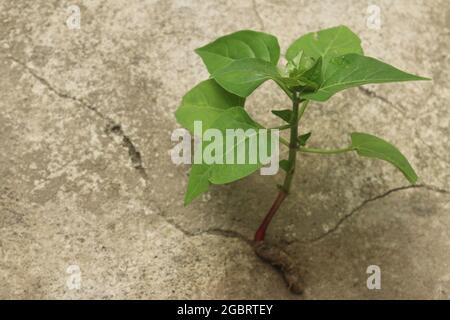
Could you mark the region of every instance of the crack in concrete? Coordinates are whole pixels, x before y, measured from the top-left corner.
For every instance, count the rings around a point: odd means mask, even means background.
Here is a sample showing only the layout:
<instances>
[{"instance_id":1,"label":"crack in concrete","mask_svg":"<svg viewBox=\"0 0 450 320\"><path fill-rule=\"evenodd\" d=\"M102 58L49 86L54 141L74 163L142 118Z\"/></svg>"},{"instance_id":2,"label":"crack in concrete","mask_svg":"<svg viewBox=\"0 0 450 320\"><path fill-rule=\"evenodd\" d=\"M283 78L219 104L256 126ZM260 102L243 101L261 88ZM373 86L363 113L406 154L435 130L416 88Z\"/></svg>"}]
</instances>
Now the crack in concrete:
<instances>
[{"instance_id":1,"label":"crack in concrete","mask_svg":"<svg viewBox=\"0 0 450 320\"><path fill-rule=\"evenodd\" d=\"M6 57L23 67L31 75L47 88L49 90L61 98L71 100L93 112L98 117L107 122L106 133L112 133L118 136L122 139L122 144L128 151L128 155L133 166L146 181L148 177L146 171L143 165L141 155L137 148L129 136L125 134L120 124L115 122L112 118L102 113L90 103L81 98L76 97L57 89L46 79L37 74L36 71L31 68L25 63L9 55L6 56Z\"/></svg>"},{"instance_id":2,"label":"crack in concrete","mask_svg":"<svg viewBox=\"0 0 450 320\"><path fill-rule=\"evenodd\" d=\"M44 78L40 76L31 68L25 63L8 55L9 59L20 65L25 69L36 79L56 95L64 99L69 99L95 113L98 117L107 122L106 132L110 132L122 138L122 143L128 150L129 157L135 169L147 180L147 174L142 164L142 161L140 153L131 140L124 132L120 124L116 123L113 119L105 115L92 105L82 99L63 92L57 89ZM186 236L191 237L206 235L211 235L231 239L237 239L247 244L254 250L255 246L254 242L236 231L217 228L208 229L197 232L192 232L185 229L178 224L161 213L156 214L161 217L164 221ZM286 278L293 270L287 270L280 269L275 265L271 264L274 269L281 272L282 276Z\"/></svg>"},{"instance_id":3,"label":"crack in concrete","mask_svg":"<svg viewBox=\"0 0 450 320\"><path fill-rule=\"evenodd\" d=\"M213 229L208 229L200 232L194 235L202 235L204 234L217 236L221 237L226 238L238 239L246 243L252 247L254 246L254 242L251 240L247 238L238 232L233 230L228 230L217 228L211 228Z\"/></svg>"},{"instance_id":4,"label":"crack in concrete","mask_svg":"<svg viewBox=\"0 0 450 320\"><path fill-rule=\"evenodd\" d=\"M303 292L304 284L303 284L300 270L296 267L294 261L288 253L283 250L264 242L257 243L252 240L247 238L238 232L233 230L228 230L217 228L206 229L206 230L195 232L188 231L172 220L167 217L162 213L156 214L161 217L164 221L173 227L187 237L193 237L205 235L209 235L231 239L236 239L245 243L250 247L261 260L264 263L269 265L282 276L290 291L295 294L300 294Z\"/></svg>"},{"instance_id":5,"label":"crack in concrete","mask_svg":"<svg viewBox=\"0 0 450 320\"><path fill-rule=\"evenodd\" d=\"M449 164L450 163L448 159L446 159L440 154L435 151L433 147L426 142L425 141L416 131L415 133L415 137L425 146L427 147L434 156L442 161L447 164Z\"/></svg>"},{"instance_id":6,"label":"crack in concrete","mask_svg":"<svg viewBox=\"0 0 450 320\"><path fill-rule=\"evenodd\" d=\"M127 148L129 157L133 166L140 174L146 181L148 177L145 168L143 167L142 158L140 153L128 135L125 134L120 124L113 124L107 129L113 133L122 138L122 142L123 146Z\"/></svg>"},{"instance_id":7,"label":"crack in concrete","mask_svg":"<svg viewBox=\"0 0 450 320\"><path fill-rule=\"evenodd\" d=\"M377 201L386 197L396 192L403 191L411 189L424 189L443 194L450 194L450 191L434 186L422 184L420 185L414 185L395 188L389 190L381 194L369 199L364 200L363 202L354 208L347 214L340 219L335 225L335 226L330 229L324 233L314 238L309 239L304 241L293 241L288 243L288 245L296 242L309 243L314 243L319 241L323 239L331 234L335 232L340 228L342 224L363 208L370 203Z\"/></svg>"},{"instance_id":8,"label":"crack in concrete","mask_svg":"<svg viewBox=\"0 0 450 320\"><path fill-rule=\"evenodd\" d=\"M6 57L22 66L25 69L35 78L52 92L64 99L69 99L79 104L93 112L100 118L107 122L107 126L106 131L114 134L122 138L122 143L128 150L128 154L134 168L147 180L147 174L142 164L141 154L128 136L124 132L120 124L116 123L115 121L81 98L76 97L57 89L44 78L40 76L31 68L26 64L19 60L11 56ZM326 232L314 238L304 241L295 240L286 244L289 245L296 242L309 243L317 242L338 230L343 223L368 204L386 197L393 193L410 189L423 188L439 193L450 194L450 191L433 186L423 185L416 185L391 189L384 193L369 199L365 200L337 222L335 226ZM226 238L237 239L247 244L252 248L255 248L255 243L251 240L236 231L217 228L208 229L196 232L192 232L185 229L178 224L161 213L157 214L167 223L187 237L192 237L206 235L211 235ZM405 111L384 97L371 90L362 87L358 87L361 92L370 97L375 98L391 106L397 111L407 118ZM252 0L253 5L253 9L260 23L262 31L265 29L264 22L258 11L256 1Z\"/></svg>"},{"instance_id":9,"label":"crack in concrete","mask_svg":"<svg viewBox=\"0 0 450 320\"><path fill-rule=\"evenodd\" d=\"M359 86L358 88L360 92L361 92L365 95L372 98L375 98L391 106L403 116L410 118L406 113L405 110L400 104L398 105L392 102L385 97L382 96L377 94L376 92L364 87Z\"/></svg>"},{"instance_id":10,"label":"crack in concrete","mask_svg":"<svg viewBox=\"0 0 450 320\"><path fill-rule=\"evenodd\" d=\"M228 230L217 228L207 229L196 232L189 231L182 227L177 223L173 220L161 213L156 214L161 217L164 221L188 237L193 237L205 235L211 235L218 236L223 238L227 238L238 239L253 247L253 241L247 238L243 235L236 231L232 230Z\"/></svg>"},{"instance_id":11,"label":"crack in concrete","mask_svg":"<svg viewBox=\"0 0 450 320\"><path fill-rule=\"evenodd\" d=\"M252 7L255 14L260 25L261 30L264 31L265 29L265 25L264 21L261 16L258 9L257 5L256 0L252 0Z\"/></svg>"},{"instance_id":12,"label":"crack in concrete","mask_svg":"<svg viewBox=\"0 0 450 320\"><path fill-rule=\"evenodd\" d=\"M253 240L247 238L238 232L233 230L226 230L218 228L214 228L196 232L192 232L185 229L178 224L161 213L157 215L162 218L170 225L188 237L192 237L204 235L212 235L227 238L237 239L245 243L255 250L258 256L266 263L270 265L284 277L287 283L291 283L285 278L294 276L297 279L301 279L298 270L294 270L279 268L276 260L267 261L258 254L257 249L258 247ZM306 240L297 240L286 242L284 247L281 251L286 258L286 259L291 260L290 255L285 251L285 247L295 243L310 244L317 242L337 231L345 221L349 219L364 207L370 203L377 201L397 192L413 189L424 189L443 194L447 194L450 195L450 191L436 186L421 184L419 185L413 185L394 188L372 198L364 200L363 202L354 208L336 223L335 226L326 232L314 238ZM294 294L296 291L292 289L289 284L289 287Z\"/></svg>"}]
</instances>

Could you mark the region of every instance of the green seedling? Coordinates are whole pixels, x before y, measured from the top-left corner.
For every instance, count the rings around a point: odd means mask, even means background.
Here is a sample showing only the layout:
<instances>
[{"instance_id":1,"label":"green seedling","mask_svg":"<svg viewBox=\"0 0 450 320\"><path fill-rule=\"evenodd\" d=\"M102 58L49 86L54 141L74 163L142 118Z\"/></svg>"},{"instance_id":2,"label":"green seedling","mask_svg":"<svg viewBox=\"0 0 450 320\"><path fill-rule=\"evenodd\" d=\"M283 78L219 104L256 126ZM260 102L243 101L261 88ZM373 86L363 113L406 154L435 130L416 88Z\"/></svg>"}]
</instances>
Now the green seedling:
<instances>
[{"instance_id":1,"label":"green seedling","mask_svg":"<svg viewBox=\"0 0 450 320\"><path fill-rule=\"evenodd\" d=\"M299 135L299 125L310 101L325 102L340 91L367 84L424 80L428 79L404 72L378 60L364 55L359 37L344 25L304 35L293 42L285 54L287 65L279 67L280 48L276 37L265 33L247 30L237 32L219 38L213 42L195 50L203 61L211 75L209 79L199 84L185 95L179 108L176 112L177 121L185 128L193 133L194 121L202 121L204 128L215 128L225 133L225 129L257 129L262 127L247 114L244 108L246 98L265 81L272 80L285 92L292 102L292 108L285 110L273 110L272 113L282 119L285 123L279 130L290 130L290 141L280 138L279 142L289 148L289 158L280 161L280 166L285 172L284 183L279 186L278 196L255 234L254 239L256 243L264 241L267 228L282 203L289 194L296 166L298 153L335 154L354 152L360 156L380 159L390 163L400 170L411 184L415 184L418 178L413 168L405 157L396 147L382 139L366 133L355 132L350 134L350 145L344 148L335 150L326 150L306 147L310 133ZM212 164L200 163L192 165L185 200L186 205L199 195L207 191L210 184L226 184L244 178L262 167L261 163L251 165L233 164ZM231 148L238 148L236 143Z\"/></svg>"}]
</instances>

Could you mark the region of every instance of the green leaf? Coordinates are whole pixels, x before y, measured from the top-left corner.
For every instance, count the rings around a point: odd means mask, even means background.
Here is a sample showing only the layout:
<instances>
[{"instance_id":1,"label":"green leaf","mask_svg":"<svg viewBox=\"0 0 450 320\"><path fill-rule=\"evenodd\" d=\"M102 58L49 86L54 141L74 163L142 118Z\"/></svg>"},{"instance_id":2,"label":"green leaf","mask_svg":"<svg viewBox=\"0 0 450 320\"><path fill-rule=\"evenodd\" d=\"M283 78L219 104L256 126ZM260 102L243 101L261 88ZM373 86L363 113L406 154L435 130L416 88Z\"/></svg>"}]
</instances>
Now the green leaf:
<instances>
[{"instance_id":1,"label":"green leaf","mask_svg":"<svg viewBox=\"0 0 450 320\"><path fill-rule=\"evenodd\" d=\"M258 130L262 128L255 122L251 118L242 107L234 107L226 110L218 117L211 127L219 130L226 139L230 137L226 129L242 129L245 131L249 129L255 130L254 134L249 133L243 140L235 139L232 144L228 145L224 139L222 148L219 152L219 157L223 159L223 164L219 164L215 163L211 164L202 163L193 165L189 177L188 189L185 198L185 204L188 204L196 197L207 190L210 184L227 184L243 178L251 174L262 167L263 165L259 160L259 143L257 143L257 151L254 155L257 160L256 163L250 163L249 159L250 155L249 151L250 139L257 139L258 142L261 137ZM245 146L245 162L241 164L237 163L237 151L241 146ZM234 164L226 164L226 160L229 155L234 155L235 160ZM214 141L208 142L203 141L202 152ZM270 147L267 156L271 155Z\"/></svg>"},{"instance_id":2,"label":"green leaf","mask_svg":"<svg viewBox=\"0 0 450 320\"><path fill-rule=\"evenodd\" d=\"M293 60L288 61L287 65L286 67L290 77L294 77L294 79L297 75L301 75L314 66L316 61L313 57L310 57L305 54L304 54L303 50L298 53L298 54Z\"/></svg>"},{"instance_id":3,"label":"green leaf","mask_svg":"<svg viewBox=\"0 0 450 320\"><path fill-rule=\"evenodd\" d=\"M307 34L294 41L288 49L286 53L286 57L288 60L292 60L302 51L308 56L317 59L321 57L324 61L324 67L331 58L351 53L363 54L363 50L361 46L361 41L358 36L345 26L339 26L332 28L323 30Z\"/></svg>"},{"instance_id":4,"label":"green leaf","mask_svg":"<svg viewBox=\"0 0 450 320\"><path fill-rule=\"evenodd\" d=\"M305 146L310 137L312 133L310 132L299 136L297 139L297 140L299 144L299 146Z\"/></svg>"},{"instance_id":5,"label":"green leaf","mask_svg":"<svg viewBox=\"0 0 450 320\"><path fill-rule=\"evenodd\" d=\"M277 82L282 88L286 89L286 85L284 84L281 76L278 71L277 67L269 63L269 62L258 59L249 58L235 61L223 68L212 74L212 76L225 90L242 97L247 97L258 87L267 80L271 79Z\"/></svg>"},{"instance_id":6,"label":"green leaf","mask_svg":"<svg viewBox=\"0 0 450 320\"><path fill-rule=\"evenodd\" d=\"M313 92L317 90L322 82L322 58L320 57L315 61L311 58L304 55L302 50L301 53L295 58L293 62L289 61L286 68L280 70L280 74L284 75L288 74L289 78L283 77L281 81L286 87L292 91L297 91L302 94L305 92ZM299 65L296 64L298 60Z\"/></svg>"},{"instance_id":7,"label":"green leaf","mask_svg":"<svg viewBox=\"0 0 450 320\"><path fill-rule=\"evenodd\" d=\"M409 81L428 80L428 79L404 72L394 67L373 58L363 56L356 54L348 54L343 56L333 58L323 70L323 81L317 92L306 94L302 98L318 101L326 101L336 93L349 88L372 83L377 83L398 82Z\"/></svg>"},{"instance_id":8,"label":"green leaf","mask_svg":"<svg viewBox=\"0 0 450 320\"><path fill-rule=\"evenodd\" d=\"M280 80L279 81L283 83L287 88L295 88L302 85L303 83L300 81L296 79L288 77L282 77L278 79Z\"/></svg>"},{"instance_id":9,"label":"green leaf","mask_svg":"<svg viewBox=\"0 0 450 320\"><path fill-rule=\"evenodd\" d=\"M403 173L410 183L415 184L418 178L415 172L403 154L395 147L389 143L375 136L363 133L352 133L351 135L352 145L360 156L381 159L389 162L399 169Z\"/></svg>"},{"instance_id":10,"label":"green leaf","mask_svg":"<svg viewBox=\"0 0 450 320\"><path fill-rule=\"evenodd\" d=\"M313 67L312 67L305 72L303 73L301 77L304 78L308 79L308 80L316 85L317 88L322 82L322 71L323 61L321 57L316 61L316 62Z\"/></svg>"},{"instance_id":11,"label":"green leaf","mask_svg":"<svg viewBox=\"0 0 450 320\"><path fill-rule=\"evenodd\" d=\"M185 195L184 204L187 205L193 201L197 197L203 193L207 192L210 184L209 181L210 169L207 165L203 164L193 164L189 175L189 179L188 184L187 191Z\"/></svg>"},{"instance_id":12,"label":"green leaf","mask_svg":"<svg viewBox=\"0 0 450 320\"><path fill-rule=\"evenodd\" d=\"M257 163L253 164L248 161L250 155L249 150L249 140L253 137L259 139L260 138L258 130L262 128L261 126L254 122L244 109L236 107L238 108L232 108L223 113L223 115L216 120L215 128L219 129L228 139L227 129L241 129L245 130L252 129L256 130L256 135L248 136L242 142L237 141L229 148L224 142L223 151L224 160L229 154L234 154L234 158L236 159L237 149L241 144L245 144L246 154L246 160L245 164L212 164L213 169L210 181L214 184L226 184L243 178L251 174L263 166L258 160ZM254 156L259 160L259 145L258 143L256 152Z\"/></svg>"},{"instance_id":13,"label":"green leaf","mask_svg":"<svg viewBox=\"0 0 450 320\"><path fill-rule=\"evenodd\" d=\"M175 114L178 123L193 133L194 121L202 121L204 130L209 129L223 111L231 107L244 106L245 100L225 90L213 80L211 79L202 82L196 86L183 97L181 105L177 110Z\"/></svg>"},{"instance_id":14,"label":"green leaf","mask_svg":"<svg viewBox=\"0 0 450 320\"><path fill-rule=\"evenodd\" d=\"M288 123L290 123L292 118L292 114L293 114L292 110L288 109L284 110L272 110L271 112L275 115L283 120Z\"/></svg>"},{"instance_id":15,"label":"green leaf","mask_svg":"<svg viewBox=\"0 0 450 320\"><path fill-rule=\"evenodd\" d=\"M286 55L288 62L286 67L278 69L277 65L280 55L279 43L274 36L264 33L246 30L224 36L209 44L196 50L211 74L212 79L202 82L185 95L180 106L176 112L177 121L192 132L194 121L198 120L202 121L203 129L216 129L219 134L217 138L202 142L201 151L207 151L216 158L223 159L225 164L204 162L192 165L185 200L186 205L207 190L210 184L225 184L244 178L262 167L259 155L261 151L257 142L256 152L249 152L249 145L255 138L259 143L261 126L251 119L243 107L246 97L267 80L273 80L292 98L295 91L299 93L302 100L326 101L336 93L351 87L372 83L378 83L421 80L427 79L404 72L375 59L364 56L361 41L351 30L344 26L340 26L305 35L299 38L288 49ZM363 133L352 133L352 147L337 152L355 150L359 155L388 161L399 169L412 184L419 179L410 164L398 149L382 139ZM248 133L245 138L228 143L227 129L241 129ZM246 147L245 163L226 164L226 160L232 156L237 159L236 153L242 147ZM286 122L291 123L292 110L271 111ZM310 137L311 133L298 136L297 141L300 146L304 146ZM288 160L282 160L279 166L288 172L293 166ZM256 163L247 162L251 156L257 159ZM217 143L223 136L226 140L221 143ZM272 150L268 151L269 158Z\"/></svg>"},{"instance_id":16,"label":"green leaf","mask_svg":"<svg viewBox=\"0 0 450 320\"><path fill-rule=\"evenodd\" d=\"M212 74L225 67L234 61L247 58L257 58L267 62L273 65L277 65L280 55L280 49L277 38L269 34L265 33L248 30L244 30L221 37L209 44L194 51L201 57L209 72Z\"/></svg>"},{"instance_id":17,"label":"green leaf","mask_svg":"<svg viewBox=\"0 0 450 320\"><path fill-rule=\"evenodd\" d=\"M289 172L291 168L291 163L287 160L281 160L279 163L280 168L284 170L285 172Z\"/></svg>"}]
</instances>

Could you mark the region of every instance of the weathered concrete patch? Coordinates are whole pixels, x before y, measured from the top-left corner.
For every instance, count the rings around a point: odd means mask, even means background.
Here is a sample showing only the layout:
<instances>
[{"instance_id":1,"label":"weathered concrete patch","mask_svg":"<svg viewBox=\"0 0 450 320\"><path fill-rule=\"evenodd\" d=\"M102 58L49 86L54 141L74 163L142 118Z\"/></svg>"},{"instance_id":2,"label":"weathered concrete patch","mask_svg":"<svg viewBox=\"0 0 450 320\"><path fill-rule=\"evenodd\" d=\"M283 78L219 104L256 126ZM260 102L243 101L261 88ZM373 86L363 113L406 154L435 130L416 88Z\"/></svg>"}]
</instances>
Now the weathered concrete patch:
<instances>
[{"instance_id":1,"label":"weathered concrete patch","mask_svg":"<svg viewBox=\"0 0 450 320\"><path fill-rule=\"evenodd\" d=\"M305 116L301 132L313 131L312 146L335 147L346 145L351 131L364 131L381 136L401 147L419 173L422 187L408 188L402 176L387 164L347 155L320 158L311 155L300 157L295 189L284 204L269 231L268 241L285 248L304 273L308 287L305 298L449 298L449 239L448 226L450 178L448 82L450 8L446 0L420 1L380 1L383 25L379 31L366 28L366 3L354 0L301 1L294 9L289 1L129 1L126 6L117 1L81 1L81 28L73 31L66 26L66 3L42 1L0 1L0 135L0 270L1 298L299 298L287 292L280 274L255 256L248 242L275 196L275 185L282 177L253 176L232 185L211 188L210 192L187 208L182 203L189 168L170 163L170 134L177 126L173 115L185 91L209 76L193 49L223 34L246 28L264 30L279 37L282 49L302 33L344 23L360 34L367 53L404 69L434 78L432 83L373 86L341 93L324 105L312 104ZM286 108L289 101L269 82L247 100L247 109L259 122L277 125L269 110ZM365 286L367 265L379 264L382 271L382 291L368 291ZM82 278L81 290L70 290L67 285L69 265L78 265Z\"/></svg>"}]
</instances>

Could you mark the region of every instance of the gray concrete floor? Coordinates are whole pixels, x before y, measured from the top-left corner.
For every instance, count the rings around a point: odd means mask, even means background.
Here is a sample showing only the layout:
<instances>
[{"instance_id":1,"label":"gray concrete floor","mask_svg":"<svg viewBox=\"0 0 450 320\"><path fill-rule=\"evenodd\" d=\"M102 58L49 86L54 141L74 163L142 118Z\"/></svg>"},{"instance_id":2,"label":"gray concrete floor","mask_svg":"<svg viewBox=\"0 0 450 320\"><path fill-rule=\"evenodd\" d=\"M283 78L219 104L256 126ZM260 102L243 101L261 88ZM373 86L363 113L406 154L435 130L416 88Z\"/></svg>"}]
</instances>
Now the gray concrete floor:
<instances>
[{"instance_id":1,"label":"gray concrete floor","mask_svg":"<svg viewBox=\"0 0 450 320\"><path fill-rule=\"evenodd\" d=\"M256 0L252 1L99 1L50 1L0 0L0 298L274 298L278 299L359 298L450 298L450 83L450 3L446 0L370 1L381 6L382 29L367 28L367 1ZM270 228L268 241L285 249L303 271L307 289L301 298L288 292L279 272L256 258L248 241L274 198L275 185L283 176L262 177L257 174L229 186L213 187L209 193L188 207L182 205L189 167L172 165L168 152L173 146L169 135L177 126L173 114L185 92L208 75L194 49L222 35L244 28L267 31L279 37L282 49L303 33L344 23L361 35L366 53L409 71L433 78L434 82L372 86L340 93L324 105L312 104L305 117L304 131L313 130L312 146L335 147L347 144L349 131L364 131L381 136L401 147L421 177L419 186L412 188L391 165L347 155L331 157L304 156L298 160L299 170L294 190ZM273 84L268 83L248 99L248 111L260 121L272 126L279 123L268 111L289 104ZM366 285L368 265L378 265L381 270L382 290L369 290ZM70 29L66 24L69 5L78 4L81 10L81 29Z\"/></svg>"}]
</instances>

